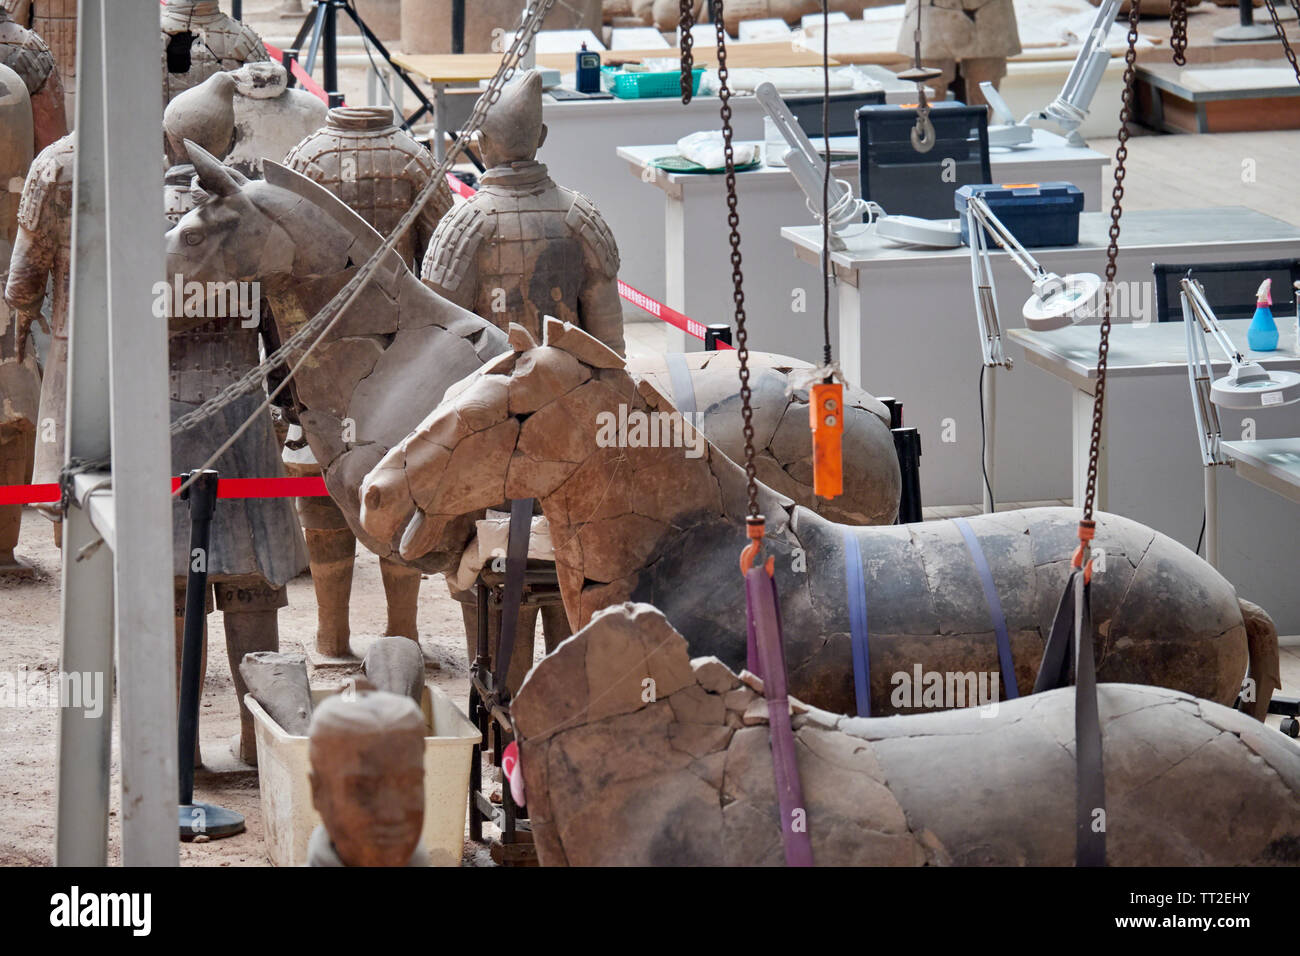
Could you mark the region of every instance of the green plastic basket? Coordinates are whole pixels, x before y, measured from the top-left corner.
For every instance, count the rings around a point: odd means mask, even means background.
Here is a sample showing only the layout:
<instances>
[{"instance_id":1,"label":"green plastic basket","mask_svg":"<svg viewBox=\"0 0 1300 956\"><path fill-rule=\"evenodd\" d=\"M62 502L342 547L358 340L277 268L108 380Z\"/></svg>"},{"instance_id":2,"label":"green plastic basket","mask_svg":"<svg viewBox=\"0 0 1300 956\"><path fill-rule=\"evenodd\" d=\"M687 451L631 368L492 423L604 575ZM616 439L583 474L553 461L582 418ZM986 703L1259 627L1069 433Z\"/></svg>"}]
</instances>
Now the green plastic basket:
<instances>
[{"instance_id":1,"label":"green plastic basket","mask_svg":"<svg viewBox=\"0 0 1300 956\"><path fill-rule=\"evenodd\" d=\"M613 93L616 97L628 99L661 98L679 96L681 92L680 71L636 72L626 72L613 67L604 67L601 72L605 91ZM700 81L704 72L703 68L697 68L692 71L692 95L698 92Z\"/></svg>"}]
</instances>

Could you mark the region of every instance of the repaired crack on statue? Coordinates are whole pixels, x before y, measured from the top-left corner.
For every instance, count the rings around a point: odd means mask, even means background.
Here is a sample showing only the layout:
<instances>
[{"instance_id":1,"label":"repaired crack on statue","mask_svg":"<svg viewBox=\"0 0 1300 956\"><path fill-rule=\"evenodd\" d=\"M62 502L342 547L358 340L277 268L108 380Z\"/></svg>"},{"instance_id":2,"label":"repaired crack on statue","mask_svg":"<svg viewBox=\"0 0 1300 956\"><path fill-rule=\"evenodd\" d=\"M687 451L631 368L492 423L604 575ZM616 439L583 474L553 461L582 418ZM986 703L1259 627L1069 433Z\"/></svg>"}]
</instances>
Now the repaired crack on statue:
<instances>
[{"instance_id":1,"label":"repaired crack on statue","mask_svg":"<svg viewBox=\"0 0 1300 956\"><path fill-rule=\"evenodd\" d=\"M656 608L642 603L608 607L532 670L512 704L534 838L542 865L781 865L783 856L762 681L747 673L739 677L711 656L689 660L687 644ZM1074 691L1061 689L982 708L909 717L848 718L791 701L798 767L814 861L820 865L981 865L1070 866L1075 853ZM1108 863L1114 866L1259 865L1300 863L1300 749L1283 735L1227 708L1168 689L1112 683L1098 687L1103 733Z\"/></svg>"},{"instance_id":2,"label":"repaired crack on statue","mask_svg":"<svg viewBox=\"0 0 1300 956\"><path fill-rule=\"evenodd\" d=\"M508 499L537 498L549 523L563 598L572 626L583 627L599 609L628 600L645 600L661 608L698 654L713 654L734 668L745 660L746 638L741 587L729 587L744 540L745 485L743 471L710 443L697 458L681 445L635 441L631 422L675 422L676 411L648 382L635 380L613 352L577 328L550 320L545 345L537 346L522 328L511 328L512 354L503 355L448 391L442 405L364 479L362 523L377 538L399 540L402 557L415 561L466 513ZM846 547L859 551L870 627L871 694L876 713L903 712L917 704L896 694L901 673L999 671L994 625L973 560L959 528L950 521L860 528L834 524L760 484L760 512L767 517L766 553L775 557L784 618L791 693L828 710L851 713L855 704ZM1246 616L1230 583L1194 554L1163 534L1119 516L1099 515L1094 551L1105 551L1106 570L1094 574L1091 616L1098 629L1098 680L1159 684L1229 705L1236 699L1249 663L1256 688L1252 708L1260 716L1279 681L1276 633L1266 615ZM991 569L1008 630L1017 684L1032 686L1075 543L1078 513L1068 508L1041 508L972 517L967 521Z\"/></svg>"}]
</instances>

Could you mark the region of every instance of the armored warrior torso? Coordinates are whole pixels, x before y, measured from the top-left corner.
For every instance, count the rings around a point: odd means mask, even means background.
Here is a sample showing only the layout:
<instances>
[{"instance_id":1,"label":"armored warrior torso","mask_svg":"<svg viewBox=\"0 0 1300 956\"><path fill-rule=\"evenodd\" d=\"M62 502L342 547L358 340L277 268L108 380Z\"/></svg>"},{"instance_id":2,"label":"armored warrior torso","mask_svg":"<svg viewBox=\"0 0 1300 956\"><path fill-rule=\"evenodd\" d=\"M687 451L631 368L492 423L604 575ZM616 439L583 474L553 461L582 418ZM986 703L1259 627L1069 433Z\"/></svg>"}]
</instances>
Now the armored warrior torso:
<instances>
[{"instance_id":1,"label":"armored warrior torso","mask_svg":"<svg viewBox=\"0 0 1300 956\"><path fill-rule=\"evenodd\" d=\"M617 293L618 253L613 236L593 204L585 196L553 183L544 165L532 160L494 167L482 176L479 193L445 217L435 234L423 264L422 279L441 294L505 329L511 321L524 325L540 342L544 316L549 315L578 325L620 353L624 350L621 307Z\"/></svg>"},{"instance_id":2,"label":"armored warrior torso","mask_svg":"<svg viewBox=\"0 0 1300 956\"><path fill-rule=\"evenodd\" d=\"M389 234L436 170L430 153L394 124L391 110L384 107L345 107L330 110L326 125L297 145L286 157L285 164L328 189L383 235ZM442 185L395 249L412 268L417 270L435 227L453 203L449 189Z\"/></svg>"},{"instance_id":3,"label":"armored warrior torso","mask_svg":"<svg viewBox=\"0 0 1300 956\"><path fill-rule=\"evenodd\" d=\"M268 60L268 55L258 35L250 28L221 12L216 0L168 0L161 17L164 105L179 93L200 83L219 71L236 69L248 62Z\"/></svg>"},{"instance_id":4,"label":"armored warrior torso","mask_svg":"<svg viewBox=\"0 0 1300 956\"><path fill-rule=\"evenodd\" d=\"M67 132L63 86L53 54L40 36L16 23L4 9L0 7L0 62L9 67L23 79L31 100L36 150L41 150Z\"/></svg>"}]
</instances>

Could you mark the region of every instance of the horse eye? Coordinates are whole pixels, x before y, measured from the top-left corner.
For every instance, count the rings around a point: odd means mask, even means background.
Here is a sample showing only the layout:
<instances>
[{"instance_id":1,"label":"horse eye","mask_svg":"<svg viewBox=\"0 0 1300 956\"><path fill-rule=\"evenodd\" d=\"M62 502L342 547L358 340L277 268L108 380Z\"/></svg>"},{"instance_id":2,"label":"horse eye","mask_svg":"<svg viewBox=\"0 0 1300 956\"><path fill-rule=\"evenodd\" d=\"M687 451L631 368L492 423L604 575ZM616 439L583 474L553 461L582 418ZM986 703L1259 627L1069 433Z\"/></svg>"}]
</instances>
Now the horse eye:
<instances>
[{"instance_id":1,"label":"horse eye","mask_svg":"<svg viewBox=\"0 0 1300 956\"><path fill-rule=\"evenodd\" d=\"M183 238L186 244L192 246L198 245L202 242L204 237L200 231L191 229L183 232Z\"/></svg>"}]
</instances>

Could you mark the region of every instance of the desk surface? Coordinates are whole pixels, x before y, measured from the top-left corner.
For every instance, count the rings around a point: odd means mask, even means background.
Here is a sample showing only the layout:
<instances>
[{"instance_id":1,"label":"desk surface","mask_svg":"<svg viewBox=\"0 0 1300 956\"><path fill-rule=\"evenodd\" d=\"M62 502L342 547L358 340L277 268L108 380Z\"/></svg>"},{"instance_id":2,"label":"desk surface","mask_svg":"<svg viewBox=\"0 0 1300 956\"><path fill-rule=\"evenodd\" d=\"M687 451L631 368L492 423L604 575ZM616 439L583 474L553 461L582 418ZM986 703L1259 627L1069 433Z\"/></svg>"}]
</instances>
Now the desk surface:
<instances>
[{"instance_id":1,"label":"desk surface","mask_svg":"<svg viewBox=\"0 0 1300 956\"><path fill-rule=\"evenodd\" d=\"M1139 325L1117 323L1112 327L1108 357L1108 376L1124 376L1178 374L1185 377L1187 364L1185 327L1182 321ZM1077 325L1045 332L1019 328L1010 330L1009 337L1024 347L1029 361L1079 386L1095 380L1100 327L1093 325ZM1245 358L1271 368L1300 370L1293 319L1281 316L1278 320L1280 335L1278 350L1270 352L1254 352L1245 347L1250 319L1225 320L1221 325L1231 341L1243 350ZM1209 351L1212 364L1226 371L1228 363L1216 343L1210 342Z\"/></svg>"},{"instance_id":2,"label":"desk surface","mask_svg":"<svg viewBox=\"0 0 1300 956\"><path fill-rule=\"evenodd\" d=\"M1129 254L1158 249L1158 255L1168 258L1179 248L1229 247L1236 244L1294 240L1300 244L1300 228L1247 208L1234 206L1209 209L1137 210L1124 214L1121 224L1120 248ZM945 250L899 245L868 234L847 239L848 249L833 252L831 258L837 269L855 270L896 267L911 264L923 266L942 259L969 260L970 251L965 245ZM1035 258L1049 262L1054 255L1084 252L1103 252L1108 246L1109 213L1087 212L1080 215L1079 242L1074 246L1030 249ZM782 227L781 236L794 244L802 258L816 259L821 256L821 226ZM1007 256L998 249L989 254L995 258Z\"/></svg>"},{"instance_id":3,"label":"desk surface","mask_svg":"<svg viewBox=\"0 0 1300 956\"><path fill-rule=\"evenodd\" d=\"M1088 148L1068 146L1064 138L1045 130L1035 129L1033 144L1021 149L995 148L990 150L990 164L995 171L1000 165L1027 163L1065 163L1104 166L1109 163L1109 157ZM619 146L616 154L638 170L645 168L655 159L676 154L677 150L675 144L644 146ZM723 176L697 173L674 173L661 170L656 183L676 185L689 181L714 179L721 183ZM747 177L767 177L788 175L788 168L783 166L764 166L737 174ZM857 153L859 144L856 136L831 137L831 150ZM857 158L834 163L832 169L844 168L856 173ZM814 147L820 149L823 141L819 138L813 140Z\"/></svg>"},{"instance_id":4,"label":"desk surface","mask_svg":"<svg viewBox=\"0 0 1300 956\"><path fill-rule=\"evenodd\" d=\"M1300 504L1300 438L1285 438L1248 441L1222 442L1220 447L1238 474L1247 479L1268 488Z\"/></svg>"},{"instance_id":5,"label":"desk surface","mask_svg":"<svg viewBox=\"0 0 1300 956\"><path fill-rule=\"evenodd\" d=\"M407 54L395 53L392 58L395 65L417 75L430 84L473 83L494 77L502 59L501 53L444 54ZM732 68L785 67L821 66L822 60L820 52L796 49L788 42L768 42L764 43L727 44L728 66ZM680 59L680 52L676 47L658 49L602 51L602 61L665 58ZM572 72L575 64L575 53L537 54L537 66ZM693 55L696 66L716 66L716 48L696 46ZM832 65L839 64L832 58Z\"/></svg>"}]
</instances>

